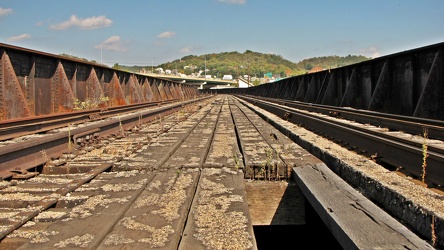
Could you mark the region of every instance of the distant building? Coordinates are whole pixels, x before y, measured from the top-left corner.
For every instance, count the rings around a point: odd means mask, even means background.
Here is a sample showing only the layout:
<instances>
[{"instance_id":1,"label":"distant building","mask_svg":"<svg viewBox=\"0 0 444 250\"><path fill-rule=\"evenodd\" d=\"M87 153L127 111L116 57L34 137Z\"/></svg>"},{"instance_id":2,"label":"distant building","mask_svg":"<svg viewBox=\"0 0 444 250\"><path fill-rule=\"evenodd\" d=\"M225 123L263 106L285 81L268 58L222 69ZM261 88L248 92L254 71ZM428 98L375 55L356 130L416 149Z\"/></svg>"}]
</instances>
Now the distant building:
<instances>
[{"instance_id":1,"label":"distant building","mask_svg":"<svg viewBox=\"0 0 444 250\"><path fill-rule=\"evenodd\" d=\"M222 78L222 80L233 80L233 79L232 75L224 75Z\"/></svg>"}]
</instances>

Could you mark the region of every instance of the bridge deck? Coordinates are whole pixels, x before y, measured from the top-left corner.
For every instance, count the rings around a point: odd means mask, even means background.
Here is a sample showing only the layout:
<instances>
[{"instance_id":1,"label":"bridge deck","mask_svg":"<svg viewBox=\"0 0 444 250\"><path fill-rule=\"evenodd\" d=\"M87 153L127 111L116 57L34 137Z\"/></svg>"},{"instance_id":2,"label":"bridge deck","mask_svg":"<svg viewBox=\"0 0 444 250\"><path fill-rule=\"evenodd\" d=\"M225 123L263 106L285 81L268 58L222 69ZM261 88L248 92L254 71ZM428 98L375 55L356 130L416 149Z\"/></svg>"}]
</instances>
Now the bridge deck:
<instances>
[{"instance_id":1,"label":"bridge deck","mask_svg":"<svg viewBox=\"0 0 444 250\"><path fill-rule=\"evenodd\" d=\"M52 208L38 216L30 223L13 232L0 243L0 248L25 249L35 248L50 249L57 247L85 247L91 249L136 249L145 248L168 249L257 249L252 220L247 200L246 183L249 179L285 178L286 170L290 171L307 198L344 248L373 248L432 249L430 246L357 192L352 190L346 183L335 175L318 159L290 140L237 100L226 96L218 96L193 115L158 136L134 154L115 164L114 171L101 173L93 180L63 198ZM126 146L116 139L115 144L120 147ZM241 151L246 156L245 160L238 155ZM239 144L235 137L236 133L240 139ZM169 126L165 120L162 126ZM174 114L175 118L179 119L179 114ZM267 151L267 146L274 150ZM98 159L95 154L92 159ZM243 170L248 174L247 179ZM53 175L54 180L59 176Z\"/></svg>"}]
</instances>

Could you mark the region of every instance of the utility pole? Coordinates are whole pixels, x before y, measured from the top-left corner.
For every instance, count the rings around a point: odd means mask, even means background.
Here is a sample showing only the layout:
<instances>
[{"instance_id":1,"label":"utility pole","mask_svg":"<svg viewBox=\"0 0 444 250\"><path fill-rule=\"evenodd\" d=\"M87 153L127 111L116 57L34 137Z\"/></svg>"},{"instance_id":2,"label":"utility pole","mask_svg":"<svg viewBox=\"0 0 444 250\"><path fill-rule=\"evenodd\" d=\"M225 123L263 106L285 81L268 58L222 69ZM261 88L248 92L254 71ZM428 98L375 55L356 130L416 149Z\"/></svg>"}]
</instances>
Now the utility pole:
<instances>
[{"instance_id":1,"label":"utility pole","mask_svg":"<svg viewBox=\"0 0 444 250\"><path fill-rule=\"evenodd\" d=\"M251 86L250 85L250 66L248 60L247 63L247 71L248 77L247 75L248 79L248 86L247 87Z\"/></svg>"},{"instance_id":2,"label":"utility pole","mask_svg":"<svg viewBox=\"0 0 444 250\"><path fill-rule=\"evenodd\" d=\"M205 80L206 78L206 57L205 59L205 70L204 68Z\"/></svg>"},{"instance_id":3,"label":"utility pole","mask_svg":"<svg viewBox=\"0 0 444 250\"><path fill-rule=\"evenodd\" d=\"M152 60L152 71L151 71L154 75L153 65L154 67L154 59L157 57L153 57Z\"/></svg>"}]
</instances>

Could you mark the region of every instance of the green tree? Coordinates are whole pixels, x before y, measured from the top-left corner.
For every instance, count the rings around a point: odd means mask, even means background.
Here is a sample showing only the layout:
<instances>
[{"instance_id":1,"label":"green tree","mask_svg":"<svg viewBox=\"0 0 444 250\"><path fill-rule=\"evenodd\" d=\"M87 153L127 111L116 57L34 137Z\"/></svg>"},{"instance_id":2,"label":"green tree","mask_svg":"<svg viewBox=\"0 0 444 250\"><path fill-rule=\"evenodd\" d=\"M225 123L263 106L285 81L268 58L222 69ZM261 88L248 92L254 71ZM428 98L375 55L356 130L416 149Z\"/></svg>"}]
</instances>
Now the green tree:
<instances>
[{"instance_id":1,"label":"green tree","mask_svg":"<svg viewBox=\"0 0 444 250\"><path fill-rule=\"evenodd\" d=\"M271 72L274 75L280 74L283 77L305 74L309 70L316 66L323 68L328 69L344 66L364 61L370 59L363 56L348 55L344 57L332 56L315 57L303 60L297 63L284 59L281 55L257 53L247 49L243 54L236 51L231 52L213 53L199 56L193 55L189 55L176 60L159 65L159 67L172 70L177 69L189 75L194 72L193 68L204 70L206 61L207 74L218 76L220 79L224 75L232 75L235 79L239 76L246 75L263 77L265 73ZM113 68L117 67L122 70L126 70L132 72L139 72L143 68L151 68L151 65L143 66L126 66L115 64ZM185 66L189 66L191 68L184 69Z\"/></svg>"},{"instance_id":2,"label":"green tree","mask_svg":"<svg viewBox=\"0 0 444 250\"><path fill-rule=\"evenodd\" d=\"M185 68L184 70L184 74L189 75L190 75L194 72L193 71L192 69L188 67L189 68Z\"/></svg>"}]
</instances>

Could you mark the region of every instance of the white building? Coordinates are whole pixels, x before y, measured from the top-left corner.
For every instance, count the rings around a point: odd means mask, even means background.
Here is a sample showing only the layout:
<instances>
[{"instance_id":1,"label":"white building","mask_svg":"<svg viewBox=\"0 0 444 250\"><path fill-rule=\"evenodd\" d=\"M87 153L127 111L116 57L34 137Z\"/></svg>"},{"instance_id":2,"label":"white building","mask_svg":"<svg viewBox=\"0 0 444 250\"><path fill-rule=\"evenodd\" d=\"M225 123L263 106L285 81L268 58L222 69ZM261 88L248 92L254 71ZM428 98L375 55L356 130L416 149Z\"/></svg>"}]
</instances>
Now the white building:
<instances>
[{"instance_id":1,"label":"white building","mask_svg":"<svg viewBox=\"0 0 444 250\"><path fill-rule=\"evenodd\" d=\"M222 80L233 80L233 79L232 75L224 75L222 78Z\"/></svg>"}]
</instances>

